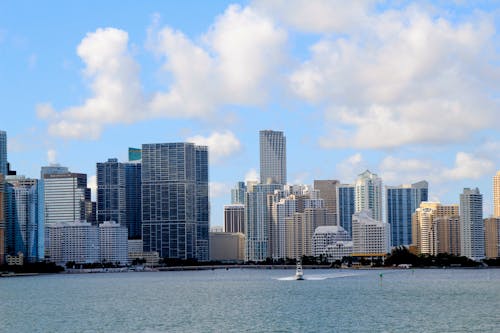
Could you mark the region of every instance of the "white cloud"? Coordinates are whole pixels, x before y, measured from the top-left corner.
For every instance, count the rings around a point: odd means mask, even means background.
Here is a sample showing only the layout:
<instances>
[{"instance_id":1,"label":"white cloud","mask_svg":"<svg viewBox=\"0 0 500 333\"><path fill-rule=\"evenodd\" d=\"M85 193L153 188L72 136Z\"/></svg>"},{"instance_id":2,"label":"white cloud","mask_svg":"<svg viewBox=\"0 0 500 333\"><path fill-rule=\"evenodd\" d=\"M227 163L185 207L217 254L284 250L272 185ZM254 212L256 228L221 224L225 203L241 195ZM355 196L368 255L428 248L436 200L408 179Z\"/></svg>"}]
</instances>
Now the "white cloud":
<instances>
[{"instance_id":1,"label":"white cloud","mask_svg":"<svg viewBox=\"0 0 500 333\"><path fill-rule=\"evenodd\" d=\"M355 180L358 175L367 169L369 169L368 163L364 159L361 153L357 153L348 157L344 160L336 164L336 173L341 181L341 182L346 183L351 183Z\"/></svg>"},{"instance_id":2,"label":"white cloud","mask_svg":"<svg viewBox=\"0 0 500 333\"><path fill-rule=\"evenodd\" d=\"M245 181L245 182L252 181L256 181L258 182L260 178L259 174L255 168L251 168L253 169L248 170L244 177Z\"/></svg>"},{"instance_id":3,"label":"white cloud","mask_svg":"<svg viewBox=\"0 0 500 333\"><path fill-rule=\"evenodd\" d=\"M227 183L217 182L210 182L209 184L210 198L215 198L227 196L230 192L231 188Z\"/></svg>"},{"instance_id":4,"label":"white cloud","mask_svg":"<svg viewBox=\"0 0 500 333\"><path fill-rule=\"evenodd\" d=\"M97 196L97 179L96 175L93 175L89 177L87 183L87 187L91 189L91 192L92 200L95 201Z\"/></svg>"},{"instance_id":5,"label":"white cloud","mask_svg":"<svg viewBox=\"0 0 500 333\"><path fill-rule=\"evenodd\" d=\"M364 23L368 18L368 12L375 1L369 0L346 1L342 0L256 0L252 3L256 8L275 17L283 23L301 31L320 33L329 32L338 32L349 31Z\"/></svg>"},{"instance_id":6,"label":"white cloud","mask_svg":"<svg viewBox=\"0 0 500 333\"><path fill-rule=\"evenodd\" d=\"M128 123L144 117L143 110L143 98L138 73L139 67L128 51L128 33L122 30L111 28L99 29L92 33L88 33L77 48L77 52L85 64L84 75L88 79L93 94L81 105L68 108L58 113L54 112L48 104L42 104L37 109L38 117L47 118L51 121L48 132L53 135L68 138L97 138L105 125L116 123Z\"/></svg>"},{"instance_id":7,"label":"white cloud","mask_svg":"<svg viewBox=\"0 0 500 333\"><path fill-rule=\"evenodd\" d=\"M440 184L457 181L472 179L478 179L493 174L496 165L489 159L471 153L457 152L455 158L454 166L449 167L440 162L430 159L403 159L392 156L388 156L382 160L379 167L383 181L387 184L398 184L426 180L434 184Z\"/></svg>"},{"instance_id":8,"label":"white cloud","mask_svg":"<svg viewBox=\"0 0 500 333\"><path fill-rule=\"evenodd\" d=\"M454 23L414 6L410 6L402 10L390 10L378 14L370 13L366 27L362 26L346 35L324 37L311 47L311 58L303 62L289 77L290 87L297 96L313 104L327 105L326 117L328 134L319 141L323 147L385 148L417 143L438 143L459 142L469 138L476 131L491 127L498 109L498 101L493 98L499 82L498 55L491 46L495 37L495 29L491 17L480 15L471 18L466 23Z\"/></svg>"},{"instance_id":9,"label":"white cloud","mask_svg":"<svg viewBox=\"0 0 500 333\"><path fill-rule=\"evenodd\" d=\"M49 122L49 133L55 136L78 139L84 138L97 139L106 126L118 123L130 123L151 118L188 118L210 120L226 105L259 105L266 101L271 84L277 75L277 70L282 61L287 35L283 29L278 28L270 18L261 15L251 8L231 5L199 39L192 40L181 32L168 27L158 30L158 15L154 17L153 27L148 30L148 47L159 55L162 61L162 76L170 78L166 91L156 91L146 95L143 91L139 75L139 66L129 51L128 32L113 28L98 29L86 35L77 48L77 52L85 65L83 73L90 86L91 94L81 105L69 107L57 112L48 103L37 105L37 115Z\"/></svg>"},{"instance_id":10,"label":"white cloud","mask_svg":"<svg viewBox=\"0 0 500 333\"><path fill-rule=\"evenodd\" d=\"M47 152L47 162L50 164L48 165L52 164L57 163L57 154L56 150L52 149L49 149Z\"/></svg>"},{"instance_id":11,"label":"white cloud","mask_svg":"<svg viewBox=\"0 0 500 333\"><path fill-rule=\"evenodd\" d=\"M257 105L267 99L268 82L272 80L283 57L282 52L287 36L285 31L276 27L272 20L259 14L251 8L232 5L227 8L224 14L218 17L214 24L197 44L182 33L168 27L156 32L151 29L149 44L154 51L166 59L162 69L173 76L173 83L168 91L156 93L151 103L151 109L158 114L189 117L210 117L220 106L229 104L250 105Z\"/></svg>"},{"instance_id":12,"label":"white cloud","mask_svg":"<svg viewBox=\"0 0 500 333\"><path fill-rule=\"evenodd\" d=\"M209 156L210 160L217 162L224 158L232 155L240 151L241 147L241 144L237 137L230 131L226 131L222 132L213 132L210 136L206 137L200 136L195 136L187 138L186 141L194 143L198 145L204 145L209 147Z\"/></svg>"}]
</instances>

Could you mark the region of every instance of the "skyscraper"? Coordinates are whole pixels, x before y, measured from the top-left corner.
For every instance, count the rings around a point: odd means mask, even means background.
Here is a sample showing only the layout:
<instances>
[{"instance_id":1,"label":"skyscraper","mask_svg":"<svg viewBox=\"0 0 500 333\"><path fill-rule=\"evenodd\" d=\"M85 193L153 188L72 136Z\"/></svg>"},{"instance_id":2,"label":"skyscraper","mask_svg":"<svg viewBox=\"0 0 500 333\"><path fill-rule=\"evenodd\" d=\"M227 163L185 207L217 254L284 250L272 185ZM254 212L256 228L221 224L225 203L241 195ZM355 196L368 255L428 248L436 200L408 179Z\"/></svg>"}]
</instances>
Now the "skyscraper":
<instances>
[{"instance_id":1,"label":"skyscraper","mask_svg":"<svg viewBox=\"0 0 500 333\"><path fill-rule=\"evenodd\" d=\"M3 174L5 177L7 174L7 133L4 131L0 131L0 174Z\"/></svg>"},{"instance_id":2,"label":"skyscraper","mask_svg":"<svg viewBox=\"0 0 500 333\"><path fill-rule=\"evenodd\" d=\"M0 265L3 265L5 256L5 220L4 216L5 206L4 207L5 199L5 186L4 175L0 173Z\"/></svg>"},{"instance_id":3,"label":"skyscraper","mask_svg":"<svg viewBox=\"0 0 500 333\"><path fill-rule=\"evenodd\" d=\"M44 224L48 225L52 223L63 222L85 221L88 215L88 202L90 202L90 190L87 186L87 175L78 173L64 173L62 174L45 174L43 181L44 186L43 193L44 197L43 204Z\"/></svg>"},{"instance_id":4,"label":"skyscraper","mask_svg":"<svg viewBox=\"0 0 500 333\"><path fill-rule=\"evenodd\" d=\"M473 189L465 188L463 192L460 196L460 213L461 235L461 255L476 260L484 259L485 253L484 225L483 223L483 199L478 188Z\"/></svg>"},{"instance_id":5,"label":"skyscraper","mask_svg":"<svg viewBox=\"0 0 500 333\"><path fill-rule=\"evenodd\" d=\"M97 220L100 224L105 221L114 221L121 225L126 226L126 195L125 182L126 182L124 165L115 158L111 158L106 162L96 164L97 186Z\"/></svg>"},{"instance_id":6,"label":"skyscraper","mask_svg":"<svg viewBox=\"0 0 500 333\"><path fill-rule=\"evenodd\" d=\"M236 184L235 188L231 189L231 204L244 204L245 197L245 193L247 189L247 187L244 182L241 181Z\"/></svg>"},{"instance_id":7,"label":"skyscraper","mask_svg":"<svg viewBox=\"0 0 500 333\"><path fill-rule=\"evenodd\" d=\"M351 184L341 184L337 186L337 225L343 228L352 236L352 216L355 212L355 186Z\"/></svg>"},{"instance_id":8,"label":"skyscraper","mask_svg":"<svg viewBox=\"0 0 500 333\"><path fill-rule=\"evenodd\" d=\"M355 211L360 212L364 210L372 213L372 218L378 221L382 221L382 182L381 178L367 170L360 174L357 179L355 185Z\"/></svg>"},{"instance_id":9,"label":"skyscraper","mask_svg":"<svg viewBox=\"0 0 500 333\"><path fill-rule=\"evenodd\" d=\"M161 144L142 144L142 233L145 252L158 251L161 257L168 258L208 260L209 220L208 169L208 151L206 146L197 146L191 143L165 143Z\"/></svg>"},{"instance_id":10,"label":"skyscraper","mask_svg":"<svg viewBox=\"0 0 500 333\"><path fill-rule=\"evenodd\" d=\"M245 206L242 204L233 204L229 205L224 205L224 232L231 233L240 233L245 234L244 223L244 216Z\"/></svg>"},{"instance_id":11,"label":"skyscraper","mask_svg":"<svg viewBox=\"0 0 500 333\"><path fill-rule=\"evenodd\" d=\"M287 181L286 154L286 138L283 132L280 131L264 130L259 131L260 137L260 180L261 184L269 183L286 185Z\"/></svg>"},{"instance_id":12,"label":"skyscraper","mask_svg":"<svg viewBox=\"0 0 500 333\"><path fill-rule=\"evenodd\" d=\"M329 212L333 214L335 221L337 220L337 187L339 184L339 180L314 180L314 189L319 191L319 197L324 200L325 207Z\"/></svg>"},{"instance_id":13,"label":"skyscraper","mask_svg":"<svg viewBox=\"0 0 500 333\"><path fill-rule=\"evenodd\" d=\"M485 254L487 258L496 258L500 257L500 217L492 217L484 219L485 233Z\"/></svg>"},{"instance_id":14,"label":"skyscraper","mask_svg":"<svg viewBox=\"0 0 500 333\"><path fill-rule=\"evenodd\" d=\"M411 224L412 215L419 206L421 202L428 200L428 184L425 180L411 185L386 186L386 193L387 221L390 225L391 231L391 242L393 247L403 245L410 245L412 242L412 222Z\"/></svg>"},{"instance_id":15,"label":"skyscraper","mask_svg":"<svg viewBox=\"0 0 500 333\"><path fill-rule=\"evenodd\" d=\"M263 261L272 254L268 253L269 242L269 237L270 233L269 229L270 225L270 202L268 196L276 190L280 190L284 187L279 184L257 184L248 188L245 201L245 228L246 236L245 245L246 249L245 256L245 261Z\"/></svg>"},{"instance_id":16,"label":"skyscraper","mask_svg":"<svg viewBox=\"0 0 500 333\"><path fill-rule=\"evenodd\" d=\"M142 229L141 196L141 176L142 164L138 161L132 162L124 163L125 179L126 223L127 226L129 239L140 239L142 236Z\"/></svg>"},{"instance_id":17,"label":"skyscraper","mask_svg":"<svg viewBox=\"0 0 500 333\"><path fill-rule=\"evenodd\" d=\"M358 212L353 215L352 228L353 256L385 256L390 250L390 231L388 223L376 220L371 217L372 214L366 210L362 210L361 212Z\"/></svg>"},{"instance_id":18,"label":"skyscraper","mask_svg":"<svg viewBox=\"0 0 500 333\"><path fill-rule=\"evenodd\" d=\"M499 217L500 219L500 172L499 170L493 178L493 199L494 213L494 217Z\"/></svg>"}]
</instances>

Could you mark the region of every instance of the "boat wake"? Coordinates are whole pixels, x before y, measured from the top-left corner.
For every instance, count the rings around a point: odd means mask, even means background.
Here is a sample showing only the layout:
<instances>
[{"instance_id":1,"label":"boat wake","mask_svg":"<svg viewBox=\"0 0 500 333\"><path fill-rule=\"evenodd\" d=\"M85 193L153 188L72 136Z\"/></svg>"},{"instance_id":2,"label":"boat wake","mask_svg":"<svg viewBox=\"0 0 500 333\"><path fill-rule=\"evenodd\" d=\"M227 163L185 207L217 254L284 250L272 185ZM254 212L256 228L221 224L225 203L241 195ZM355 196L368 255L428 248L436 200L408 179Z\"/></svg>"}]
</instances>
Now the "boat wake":
<instances>
[{"instance_id":1,"label":"boat wake","mask_svg":"<svg viewBox=\"0 0 500 333\"><path fill-rule=\"evenodd\" d=\"M328 274L304 275L303 278L305 280L317 281L329 279L342 278L346 277L357 276L361 274L347 273L338 273L336 274ZM276 280L283 281L295 281L297 277L293 276L291 276L287 277L275 278Z\"/></svg>"}]
</instances>

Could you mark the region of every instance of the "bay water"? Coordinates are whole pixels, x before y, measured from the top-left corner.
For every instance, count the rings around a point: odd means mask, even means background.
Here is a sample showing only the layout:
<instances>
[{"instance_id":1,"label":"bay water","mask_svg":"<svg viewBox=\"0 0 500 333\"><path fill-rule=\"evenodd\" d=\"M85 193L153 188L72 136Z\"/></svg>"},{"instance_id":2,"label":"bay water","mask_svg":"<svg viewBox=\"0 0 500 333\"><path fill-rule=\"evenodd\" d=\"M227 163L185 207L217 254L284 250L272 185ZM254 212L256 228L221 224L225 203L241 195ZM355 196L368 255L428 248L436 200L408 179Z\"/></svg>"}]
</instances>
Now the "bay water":
<instances>
[{"instance_id":1,"label":"bay water","mask_svg":"<svg viewBox=\"0 0 500 333\"><path fill-rule=\"evenodd\" d=\"M293 281L294 270L271 269L230 269L225 270L77 274L62 274L0 279L0 332L401 332L500 332L500 269L341 270L305 270L306 281Z\"/></svg>"}]
</instances>

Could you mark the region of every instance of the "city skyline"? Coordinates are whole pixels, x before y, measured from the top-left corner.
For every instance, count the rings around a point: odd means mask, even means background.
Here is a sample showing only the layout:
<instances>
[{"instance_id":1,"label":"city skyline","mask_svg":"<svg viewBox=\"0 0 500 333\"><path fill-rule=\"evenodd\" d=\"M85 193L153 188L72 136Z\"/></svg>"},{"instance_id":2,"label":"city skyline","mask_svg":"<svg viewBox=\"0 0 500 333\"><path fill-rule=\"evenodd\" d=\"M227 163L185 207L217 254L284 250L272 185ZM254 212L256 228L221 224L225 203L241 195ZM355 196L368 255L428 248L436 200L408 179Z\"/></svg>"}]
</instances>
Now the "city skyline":
<instances>
[{"instance_id":1,"label":"city skyline","mask_svg":"<svg viewBox=\"0 0 500 333\"><path fill-rule=\"evenodd\" d=\"M473 4L377 3L295 2L285 9L280 2L267 1L200 3L150 3L137 6L110 1L88 8L82 4L49 6L4 1L0 13L0 44L4 57L0 69L3 79L0 83L2 126L8 137L8 159L13 169L30 178L38 178L41 167L55 161L77 173L86 173L95 194L95 164L116 156L120 162L127 162L127 148L155 142L190 142L210 146L211 225L223 225L223 206L231 202L230 191L238 181L257 177L259 173L259 130L270 129L283 132L287 139L288 184L313 184L314 179L332 179L350 185L366 168L380 176L384 185L395 186L414 183L424 179L429 182L429 199L447 204L458 203L463 188L479 188L484 197L483 216L493 214L491 178L500 167L500 135L494 126L498 111L498 8L494 3L482 2ZM118 67L100 61L96 54L106 54ZM124 95L117 95L111 86L121 88ZM231 34L238 28L240 35Z\"/></svg>"}]
</instances>

